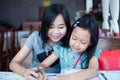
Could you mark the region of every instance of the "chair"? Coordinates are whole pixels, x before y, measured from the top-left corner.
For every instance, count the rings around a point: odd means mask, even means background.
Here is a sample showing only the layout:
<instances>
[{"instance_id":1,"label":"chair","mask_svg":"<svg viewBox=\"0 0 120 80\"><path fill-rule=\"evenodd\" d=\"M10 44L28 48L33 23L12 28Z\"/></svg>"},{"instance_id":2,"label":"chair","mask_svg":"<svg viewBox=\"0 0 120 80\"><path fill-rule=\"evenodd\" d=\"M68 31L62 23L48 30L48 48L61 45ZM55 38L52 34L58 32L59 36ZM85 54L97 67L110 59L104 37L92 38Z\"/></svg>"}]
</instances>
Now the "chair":
<instances>
[{"instance_id":1,"label":"chair","mask_svg":"<svg viewBox=\"0 0 120 80\"><path fill-rule=\"evenodd\" d=\"M19 50L20 49L18 41L18 29L15 27L11 27L13 28L9 29L10 35L10 43L9 56L9 62L6 63L9 63Z\"/></svg>"},{"instance_id":2,"label":"chair","mask_svg":"<svg viewBox=\"0 0 120 80\"><path fill-rule=\"evenodd\" d=\"M100 37L99 39L97 48L101 49L102 50L109 50L116 49L120 49L120 38L112 38Z\"/></svg>"},{"instance_id":3,"label":"chair","mask_svg":"<svg viewBox=\"0 0 120 80\"><path fill-rule=\"evenodd\" d=\"M98 48L102 50L102 52L98 60L99 64L99 70L120 70L120 38L101 38L99 39Z\"/></svg>"},{"instance_id":4,"label":"chair","mask_svg":"<svg viewBox=\"0 0 120 80\"><path fill-rule=\"evenodd\" d=\"M2 64L6 63L8 60L8 58L7 58L9 54L8 49L8 39L7 35L8 37L7 28L6 27L0 26L0 70L4 70L2 69L6 66ZM6 42L6 51L4 54L3 48L4 44L4 40ZM6 36L6 41L4 39L5 35ZM7 34L5 34L5 33L6 33Z\"/></svg>"},{"instance_id":5,"label":"chair","mask_svg":"<svg viewBox=\"0 0 120 80\"><path fill-rule=\"evenodd\" d=\"M2 70L2 64L3 56L2 58L3 52L3 47L4 37L4 33L1 29L0 27L0 70Z\"/></svg>"},{"instance_id":6,"label":"chair","mask_svg":"<svg viewBox=\"0 0 120 80\"><path fill-rule=\"evenodd\" d=\"M9 63L11 60L15 55L19 49L18 38L18 33L17 28L14 27L10 28L9 28L2 26L0 28L0 70L9 70ZM5 50L3 50L3 49L5 45ZM4 44L5 42L6 44L7 45ZM11 45L10 46L10 47L7 46ZM6 65L3 65L4 64Z\"/></svg>"},{"instance_id":7,"label":"chair","mask_svg":"<svg viewBox=\"0 0 120 80\"><path fill-rule=\"evenodd\" d=\"M28 31L30 31L30 35L33 31L39 31L41 27L41 21L37 22L23 22L22 26L23 30Z\"/></svg>"}]
</instances>

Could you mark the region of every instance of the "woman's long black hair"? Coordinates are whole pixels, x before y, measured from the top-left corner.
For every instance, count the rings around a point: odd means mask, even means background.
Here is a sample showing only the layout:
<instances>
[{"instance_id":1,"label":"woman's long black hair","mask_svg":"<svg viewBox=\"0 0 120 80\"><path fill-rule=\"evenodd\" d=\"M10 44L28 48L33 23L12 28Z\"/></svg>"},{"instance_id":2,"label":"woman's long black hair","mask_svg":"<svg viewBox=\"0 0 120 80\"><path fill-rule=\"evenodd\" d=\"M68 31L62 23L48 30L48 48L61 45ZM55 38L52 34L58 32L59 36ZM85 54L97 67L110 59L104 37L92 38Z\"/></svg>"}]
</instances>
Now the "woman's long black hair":
<instances>
[{"instance_id":1,"label":"woman's long black hair","mask_svg":"<svg viewBox=\"0 0 120 80\"><path fill-rule=\"evenodd\" d=\"M62 43L65 43L66 41L67 36L71 28L70 19L69 14L67 9L63 4L55 3L53 4L52 4L48 7L47 8L44 13L42 19L41 30L39 32L39 36L41 33L41 37L43 42L43 49L45 45L49 39L49 37L47 36L49 28L59 14L61 14L62 15L65 22L65 24L67 28L66 34L61 40Z\"/></svg>"}]
</instances>

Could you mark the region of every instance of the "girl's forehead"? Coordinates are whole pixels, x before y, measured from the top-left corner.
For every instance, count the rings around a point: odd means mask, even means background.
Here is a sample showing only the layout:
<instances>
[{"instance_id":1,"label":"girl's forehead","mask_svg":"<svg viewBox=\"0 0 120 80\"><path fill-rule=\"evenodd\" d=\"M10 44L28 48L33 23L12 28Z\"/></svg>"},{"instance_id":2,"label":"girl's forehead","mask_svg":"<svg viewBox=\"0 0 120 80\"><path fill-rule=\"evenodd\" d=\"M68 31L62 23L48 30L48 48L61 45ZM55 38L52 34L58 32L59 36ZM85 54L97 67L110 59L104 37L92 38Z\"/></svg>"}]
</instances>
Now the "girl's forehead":
<instances>
[{"instance_id":1,"label":"girl's forehead","mask_svg":"<svg viewBox=\"0 0 120 80\"><path fill-rule=\"evenodd\" d=\"M73 30L73 32L90 32L86 29L82 28L78 26L76 26Z\"/></svg>"},{"instance_id":2,"label":"girl's forehead","mask_svg":"<svg viewBox=\"0 0 120 80\"><path fill-rule=\"evenodd\" d=\"M73 30L72 34L77 35L81 37L83 36L86 37L84 36L88 37L90 36L90 35L89 31L79 27L75 27Z\"/></svg>"}]
</instances>

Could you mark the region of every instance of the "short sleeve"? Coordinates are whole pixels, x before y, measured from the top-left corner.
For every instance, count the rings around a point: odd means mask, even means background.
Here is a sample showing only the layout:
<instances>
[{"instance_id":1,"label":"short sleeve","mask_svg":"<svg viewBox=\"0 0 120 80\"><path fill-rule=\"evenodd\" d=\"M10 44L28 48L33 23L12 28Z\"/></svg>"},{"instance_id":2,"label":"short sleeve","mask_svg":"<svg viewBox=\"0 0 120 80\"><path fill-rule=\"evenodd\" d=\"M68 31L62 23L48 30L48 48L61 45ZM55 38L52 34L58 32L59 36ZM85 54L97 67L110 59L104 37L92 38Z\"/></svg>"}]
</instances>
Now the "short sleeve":
<instances>
[{"instance_id":1,"label":"short sleeve","mask_svg":"<svg viewBox=\"0 0 120 80\"><path fill-rule=\"evenodd\" d=\"M31 51L33 48L34 40L36 36L37 33L38 35L38 32L33 32L28 38L25 43L25 44Z\"/></svg>"},{"instance_id":2,"label":"short sleeve","mask_svg":"<svg viewBox=\"0 0 120 80\"><path fill-rule=\"evenodd\" d=\"M95 57L99 58L102 51L98 49L97 48L94 54L94 56L97 56Z\"/></svg>"},{"instance_id":3,"label":"short sleeve","mask_svg":"<svg viewBox=\"0 0 120 80\"><path fill-rule=\"evenodd\" d=\"M53 51L54 49L53 53L58 57L60 57L60 55L61 45L59 44L55 44L53 47Z\"/></svg>"}]
</instances>

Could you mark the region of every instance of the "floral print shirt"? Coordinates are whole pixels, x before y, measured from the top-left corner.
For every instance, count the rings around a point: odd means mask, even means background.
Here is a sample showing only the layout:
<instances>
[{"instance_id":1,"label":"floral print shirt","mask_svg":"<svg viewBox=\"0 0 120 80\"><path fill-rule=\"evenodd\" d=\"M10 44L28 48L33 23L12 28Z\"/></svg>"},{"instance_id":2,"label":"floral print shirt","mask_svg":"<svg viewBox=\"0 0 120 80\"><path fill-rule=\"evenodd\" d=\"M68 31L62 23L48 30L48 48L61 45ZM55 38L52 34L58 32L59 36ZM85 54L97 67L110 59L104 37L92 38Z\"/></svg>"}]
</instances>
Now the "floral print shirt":
<instances>
[{"instance_id":1,"label":"floral print shirt","mask_svg":"<svg viewBox=\"0 0 120 80\"><path fill-rule=\"evenodd\" d=\"M58 58L59 56L61 69L73 69L73 67L75 64L77 60L81 54L82 53L78 53L72 52L71 48L67 48L63 47L59 44L57 44L53 46L54 53ZM80 60L77 64L75 69L81 69L81 62L85 67L86 63L85 65L86 62L82 62L84 61L82 60L86 58L86 54L83 54ZM94 56L96 56L98 58L100 56L101 50L99 50L97 49L94 54Z\"/></svg>"}]
</instances>

